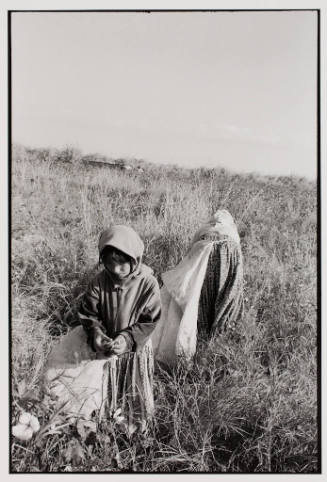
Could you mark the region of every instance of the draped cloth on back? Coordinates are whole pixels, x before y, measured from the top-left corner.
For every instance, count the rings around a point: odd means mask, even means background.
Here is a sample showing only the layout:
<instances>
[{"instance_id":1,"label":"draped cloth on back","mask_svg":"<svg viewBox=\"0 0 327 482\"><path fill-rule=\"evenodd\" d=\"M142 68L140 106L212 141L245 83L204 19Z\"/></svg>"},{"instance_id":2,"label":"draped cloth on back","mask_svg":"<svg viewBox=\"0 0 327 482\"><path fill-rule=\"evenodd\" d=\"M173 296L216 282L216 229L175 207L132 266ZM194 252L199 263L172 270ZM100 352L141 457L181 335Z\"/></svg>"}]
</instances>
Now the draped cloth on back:
<instances>
[{"instance_id":1,"label":"draped cloth on back","mask_svg":"<svg viewBox=\"0 0 327 482\"><path fill-rule=\"evenodd\" d=\"M164 285L161 290L162 314L160 321L152 336L155 358L169 365L174 365L181 355L189 361L195 353L198 333L213 335L224 329L232 327L242 314L243 306L243 268L239 237L236 226L230 213L225 210L220 210L202 226L195 234L189 251L185 257L174 269L167 272L162 275Z\"/></svg>"}]
</instances>

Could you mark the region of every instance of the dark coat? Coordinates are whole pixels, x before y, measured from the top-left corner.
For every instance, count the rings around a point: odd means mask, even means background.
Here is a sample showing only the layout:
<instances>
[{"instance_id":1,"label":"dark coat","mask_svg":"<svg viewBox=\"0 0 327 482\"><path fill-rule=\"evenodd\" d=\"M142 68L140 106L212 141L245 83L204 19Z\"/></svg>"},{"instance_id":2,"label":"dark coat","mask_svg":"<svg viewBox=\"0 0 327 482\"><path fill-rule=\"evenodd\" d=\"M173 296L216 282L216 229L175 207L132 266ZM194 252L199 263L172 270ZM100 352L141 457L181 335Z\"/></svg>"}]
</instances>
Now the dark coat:
<instances>
[{"instance_id":1,"label":"dark coat","mask_svg":"<svg viewBox=\"0 0 327 482\"><path fill-rule=\"evenodd\" d=\"M121 334L130 339L134 350L141 349L149 338L159 319L161 313L160 292L158 283L152 274L152 270L145 265L141 264L138 270L123 284L115 284L106 270L101 271L91 282L82 300L78 314L80 321L89 336L95 327L100 328L105 334L111 338Z\"/></svg>"}]
</instances>

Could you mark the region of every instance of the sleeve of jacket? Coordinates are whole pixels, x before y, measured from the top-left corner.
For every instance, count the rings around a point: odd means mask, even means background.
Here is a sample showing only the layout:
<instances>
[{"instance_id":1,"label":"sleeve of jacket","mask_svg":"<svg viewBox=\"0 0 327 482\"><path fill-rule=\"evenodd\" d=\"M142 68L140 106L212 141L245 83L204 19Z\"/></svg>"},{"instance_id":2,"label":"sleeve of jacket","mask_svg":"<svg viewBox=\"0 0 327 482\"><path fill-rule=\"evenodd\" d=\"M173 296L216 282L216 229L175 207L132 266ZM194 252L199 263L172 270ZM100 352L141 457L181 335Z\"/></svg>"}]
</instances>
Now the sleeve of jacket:
<instances>
[{"instance_id":1,"label":"sleeve of jacket","mask_svg":"<svg viewBox=\"0 0 327 482\"><path fill-rule=\"evenodd\" d=\"M132 339L133 345L133 349L141 348L144 345L151 335L159 320L161 315L161 308L160 291L158 283L156 279L152 278L141 298L145 300L141 305L137 320L133 325L122 331L119 333L126 337L126 335Z\"/></svg>"},{"instance_id":2,"label":"sleeve of jacket","mask_svg":"<svg viewBox=\"0 0 327 482\"><path fill-rule=\"evenodd\" d=\"M94 278L90 283L87 290L84 295L81 302L78 312L78 317L80 322L89 337L91 335L96 327L103 330L103 326L99 314L100 292L100 287L97 278Z\"/></svg>"}]
</instances>

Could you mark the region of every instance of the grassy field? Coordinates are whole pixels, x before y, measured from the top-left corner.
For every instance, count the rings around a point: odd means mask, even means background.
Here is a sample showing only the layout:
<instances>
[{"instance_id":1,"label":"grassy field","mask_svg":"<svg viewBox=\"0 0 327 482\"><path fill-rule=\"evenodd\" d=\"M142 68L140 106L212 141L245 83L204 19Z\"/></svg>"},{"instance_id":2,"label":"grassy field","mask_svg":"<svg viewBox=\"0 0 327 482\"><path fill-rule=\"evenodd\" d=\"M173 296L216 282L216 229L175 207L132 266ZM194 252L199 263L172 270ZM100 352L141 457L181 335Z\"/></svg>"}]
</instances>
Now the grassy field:
<instances>
[{"instance_id":1,"label":"grassy field","mask_svg":"<svg viewBox=\"0 0 327 482\"><path fill-rule=\"evenodd\" d=\"M144 164L143 169L126 171L83 165L78 152L68 149L64 151L33 150L15 146L12 161L12 313L11 322L12 344L12 416L14 424L22 411L27 410L38 417L42 428L37 436L25 443L12 438L11 472L157 471L164 472L265 472L310 473L319 471L317 411L317 252L316 185L302 178L241 175L218 169L185 169ZM99 232L113 222L132 224L145 242L145 262L154 269L156 276L173 266L181 259L195 230L214 210L226 207L233 215L240 230L245 269L245 316L238 328L237 339L226 333L205 347L200 346L193 366L189 371L181 365L172 375L157 370L155 381L156 417L154 425L147 437L121 432L115 420L99 424L97 433L86 433L67 423L63 415L56 413L49 397L40 391L40 382L45 359L56 339L76 322L76 309L89 277L97 268L97 243Z\"/></svg>"}]
</instances>

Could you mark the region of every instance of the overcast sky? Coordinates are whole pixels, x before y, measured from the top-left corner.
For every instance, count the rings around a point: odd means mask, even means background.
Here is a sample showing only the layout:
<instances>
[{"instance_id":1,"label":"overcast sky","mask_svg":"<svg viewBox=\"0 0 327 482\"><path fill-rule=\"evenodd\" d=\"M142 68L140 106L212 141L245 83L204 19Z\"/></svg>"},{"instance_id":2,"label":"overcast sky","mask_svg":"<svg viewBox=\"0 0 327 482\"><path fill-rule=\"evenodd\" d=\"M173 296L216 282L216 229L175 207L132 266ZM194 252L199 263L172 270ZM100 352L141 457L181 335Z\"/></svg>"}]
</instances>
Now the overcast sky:
<instances>
[{"instance_id":1,"label":"overcast sky","mask_svg":"<svg viewBox=\"0 0 327 482\"><path fill-rule=\"evenodd\" d=\"M84 153L97 152L111 156L137 157L156 162L171 162L186 166L222 166L238 171L254 171L272 174L297 174L314 178L316 174L317 15L314 11L262 12L115 13L109 12L89 13L12 13L12 95L13 141L31 146L61 147L67 144L80 148Z\"/></svg>"}]
</instances>

